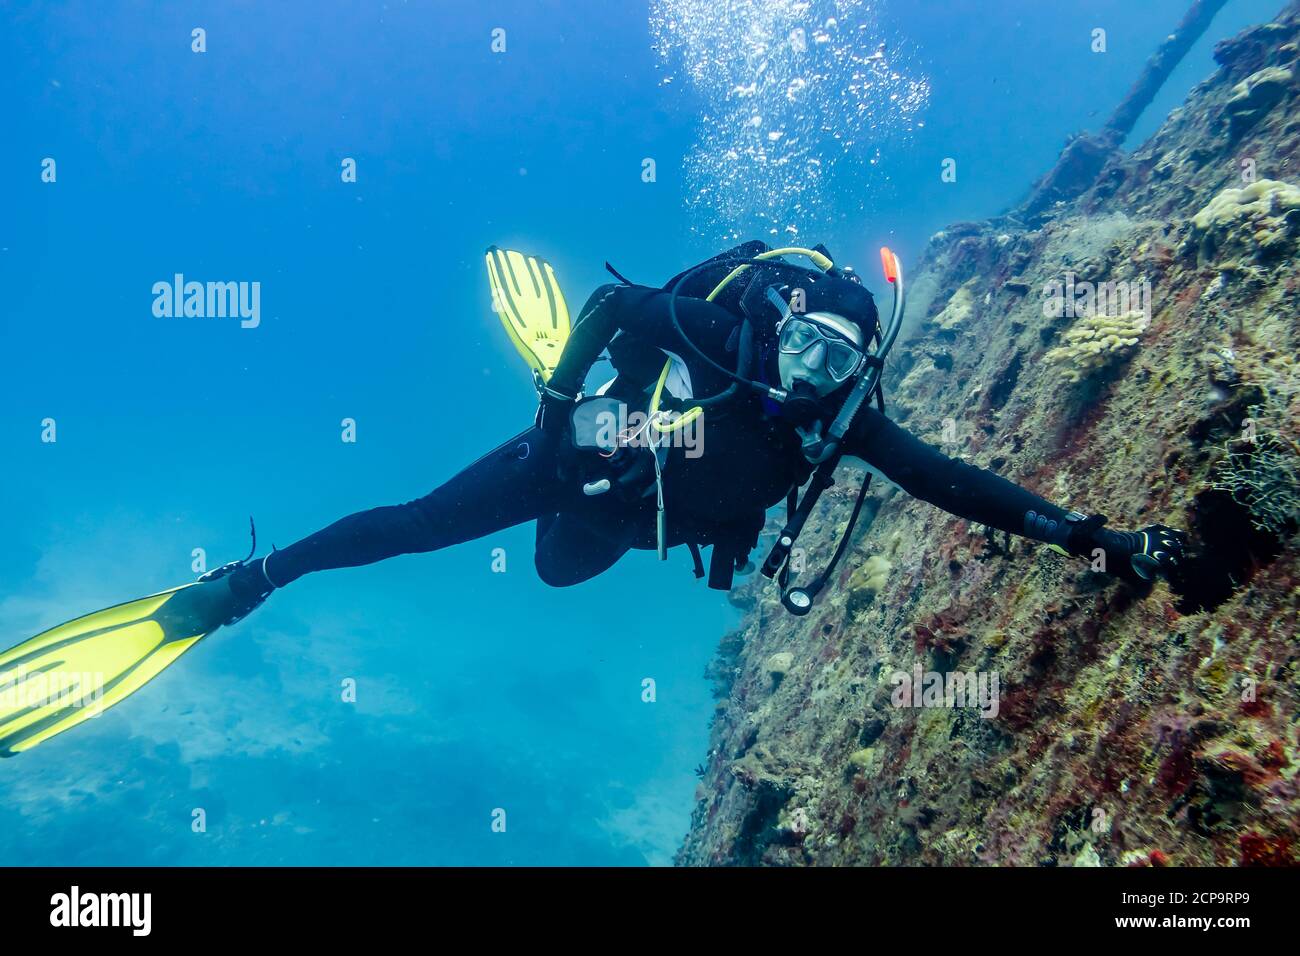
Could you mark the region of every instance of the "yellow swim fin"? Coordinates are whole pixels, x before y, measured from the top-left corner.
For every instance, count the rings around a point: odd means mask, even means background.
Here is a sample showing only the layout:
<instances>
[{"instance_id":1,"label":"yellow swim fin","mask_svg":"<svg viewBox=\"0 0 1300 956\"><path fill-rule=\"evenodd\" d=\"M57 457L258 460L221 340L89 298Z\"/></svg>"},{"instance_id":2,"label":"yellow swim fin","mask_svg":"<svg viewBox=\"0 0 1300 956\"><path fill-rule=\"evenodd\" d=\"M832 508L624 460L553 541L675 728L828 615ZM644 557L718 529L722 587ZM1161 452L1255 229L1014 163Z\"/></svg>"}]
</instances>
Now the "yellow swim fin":
<instances>
[{"instance_id":1,"label":"yellow swim fin","mask_svg":"<svg viewBox=\"0 0 1300 956\"><path fill-rule=\"evenodd\" d=\"M230 619L232 594L226 579L196 582L87 615L42 633L0 654L0 757L10 757L98 715L135 692L223 622Z\"/></svg>"},{"instance_id":2,"label":"yellow swim fin","mask_svg":"<svg viewBox=\"0 0 1300 956\"><path fill-rule=\"evenodd\" d=\"M491 245L486 252L487 271L493 298L493 307L519 353L544 382L548 380L558 363L571 329L568 307L553 269L544 259Z\"/></svg>"}]
</instances>

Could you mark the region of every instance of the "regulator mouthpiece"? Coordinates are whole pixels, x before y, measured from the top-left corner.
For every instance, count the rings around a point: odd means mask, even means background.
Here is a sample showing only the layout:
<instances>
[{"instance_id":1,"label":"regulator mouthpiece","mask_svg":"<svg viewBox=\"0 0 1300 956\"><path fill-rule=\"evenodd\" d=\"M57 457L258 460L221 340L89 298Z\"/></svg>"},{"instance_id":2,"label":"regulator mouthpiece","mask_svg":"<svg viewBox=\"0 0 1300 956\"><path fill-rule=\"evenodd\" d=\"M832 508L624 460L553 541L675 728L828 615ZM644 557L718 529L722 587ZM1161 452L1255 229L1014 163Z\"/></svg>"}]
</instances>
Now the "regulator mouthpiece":
<instances>
[{"instance_id":1,"label":"regulator mouthpiece","mask_svg":"<svg viewBox=\"0 0 1300 956\"><path fill-rule=\"evenodd\" d=\"M790 388L782 407L784 416L801 428L812 428L824 416L818 391L814 386L804 380L796 380Z\"/></svg>"}]
</instances>

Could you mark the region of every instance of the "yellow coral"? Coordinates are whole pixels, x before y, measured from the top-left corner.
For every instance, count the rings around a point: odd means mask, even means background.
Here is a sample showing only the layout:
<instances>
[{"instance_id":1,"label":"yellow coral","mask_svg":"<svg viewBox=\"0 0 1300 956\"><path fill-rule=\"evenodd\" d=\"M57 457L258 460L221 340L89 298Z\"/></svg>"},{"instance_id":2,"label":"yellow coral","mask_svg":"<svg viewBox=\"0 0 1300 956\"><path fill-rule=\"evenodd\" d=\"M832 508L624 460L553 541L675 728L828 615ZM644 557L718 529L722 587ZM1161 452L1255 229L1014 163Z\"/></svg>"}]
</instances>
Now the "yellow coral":
<instances>
[{"instance_id":1,"label":"yellow coral","mask_svg":"<svg viewBox=\"0 0 1300 956\"><path fill-rule=\"evenodd\" d=\"M1242 188L1228 188L1223 191L1193 217L1192 222L1199 231L1207 231L1232 228L1238 220L1257 217L1280 217L1292 209L1300 209L1300 188L1285 182L1266 179L1261 179Z\"/></svg>"},{"instance_id":2,"label":"yellow coral","mask_svg":"<svg viewBox=\"0 0 1300 956\"><path fill-rule=\"evenodd\" d=\"M1232 246L1254 251L1257 257L1281 251L1281 247L1290 243L1296 223L1300 220L1300 187L1280 181L1261 179L1242 188L1228 188L1215 197L1191 219L1192 229L1187 241L1198 245L1198 259L1203 263L1214 258L1221 248Z\"/></svg>"},{"instance_id":3,"label":"yellow coral","mask_svg":"<svg viewBox=\"0 0 1300 956\"><path fill-rule=\"evenodd\" d=\"M864 772L873 770L875 763L876 752L874 748L868 747L856 751L850 755L849 762L850 766Z\"/></svg>"},{"instance_id":4,"label":"yellow coral","mask_svg":"<svg viewBox=\"0 0 1300 956\"><path fill-rule=\"evenodd\" d=\"M1125 356L1132 347L1137 345L1148 323L1145 312L1138 310L1114 316L1104 314L1085 317L1076 322L1064 335L1065 345L1050 350L1045 357L1046 363L1064 366L1061 373L1068 381L1079 382L1089 373Z\"/></svg>"},{"instance_id":5,"label":"yellow coral","mask_svg":"<svg viewBox=\"0 0 1300 956\"><path fill-rule=\"evenodd\" d=\"M974 306L974 297L973 286L977 280L971 280L955 291L942 311L934 318L933 323L940 329L946 331L954 330L973 314Z\"/></svg>"},{"instance_id":6,"label":"yellow coral","mask_svg":"<svg viewBox=\"0 0 1300 956\"><path fill-rule=\"evenodd\" d=\"M882 590L887 580L892 564L887 558L877 555L872 555L860 567L855 570L848 583L850 590L867 593L873 595Z\"/></svg>"}]
</instances>

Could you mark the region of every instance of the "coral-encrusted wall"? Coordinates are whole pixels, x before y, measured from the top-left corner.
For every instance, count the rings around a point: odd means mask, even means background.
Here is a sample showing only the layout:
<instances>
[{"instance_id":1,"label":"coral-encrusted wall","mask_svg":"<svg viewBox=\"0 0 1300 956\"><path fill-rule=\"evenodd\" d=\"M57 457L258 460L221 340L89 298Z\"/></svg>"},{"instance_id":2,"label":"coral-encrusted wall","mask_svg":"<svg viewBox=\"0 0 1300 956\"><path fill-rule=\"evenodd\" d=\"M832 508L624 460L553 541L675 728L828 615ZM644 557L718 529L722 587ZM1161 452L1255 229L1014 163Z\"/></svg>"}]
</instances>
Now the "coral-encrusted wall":
<instances>
[{"instance_id":1,"label":"coral-encrusted wall","mask_svg":"<svg viewBox=\"0 0 1300 956\"><path fill-rule=\"evenodd\" d=\"M720 699L682 864L1219 865L1295 862L1300 856L1300 797L1297 793L1300 567L1294 523L1281 527L1223 481L1227 465L1268 486L1267 498L1293 517L1300 394L1297 252L1300 212L1283 201L1222 201L1193 223L1225 191L1259 179L1300 186L1300 87L1296 82L1300 7L1294 3L1280 18L1219 45L1220 69L1133 155L1115 155L1088 193L1039 217L959 224L935 236L912 285L927 292L909 339L897 349L885 379L894 417L920 436L1070 507L1108 514L1119 528L1162 522L1188 529L1200 554L1177 590L1162 581L1146 596L1025 539L1005 541L881 484L834 587L804 620L785 614L770 584L758 577L734 594L746 612L741 630L724 638L711 673ZM1152 310L1136 342L1109 351L1075 383L1062 363L1044 361L1078 319L1044 313L1044 287L1069 273L1079 282L1149 282ZM895 707L891 675L919 664L927 671L971 671L1000 678L997 717L966 709ZM852 481L832 489L803 537L813 568L826 561L851 502ZM1290 195L1270 186L1251 195Z\"/></svg>"}]
</instances>

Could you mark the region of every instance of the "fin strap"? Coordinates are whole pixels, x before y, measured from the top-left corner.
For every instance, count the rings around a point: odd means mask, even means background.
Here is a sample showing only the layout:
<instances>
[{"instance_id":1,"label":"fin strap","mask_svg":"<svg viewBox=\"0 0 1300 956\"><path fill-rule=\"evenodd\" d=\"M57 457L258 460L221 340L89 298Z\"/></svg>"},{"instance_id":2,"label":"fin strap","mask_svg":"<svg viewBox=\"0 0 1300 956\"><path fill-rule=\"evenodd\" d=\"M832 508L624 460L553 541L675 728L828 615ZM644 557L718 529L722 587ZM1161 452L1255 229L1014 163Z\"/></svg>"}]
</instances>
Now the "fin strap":
<instances>
[{"instance_id":1,"label":"fin strap","mask_svg":"<svg viewBox=\"0 0 1300 956\"><path fill-rule=\"evenodd\" d=\"M615 278L625 285L631 286L633 284L620 273L607 261L605 263L605 269Z\"/></svg>"}]
</instances>

